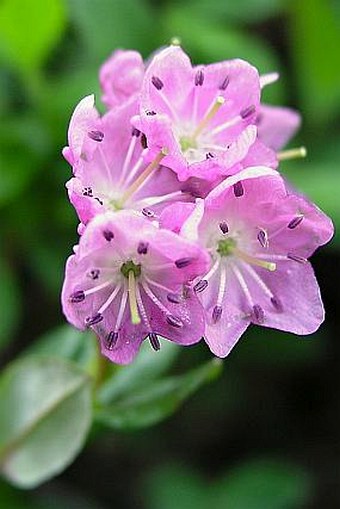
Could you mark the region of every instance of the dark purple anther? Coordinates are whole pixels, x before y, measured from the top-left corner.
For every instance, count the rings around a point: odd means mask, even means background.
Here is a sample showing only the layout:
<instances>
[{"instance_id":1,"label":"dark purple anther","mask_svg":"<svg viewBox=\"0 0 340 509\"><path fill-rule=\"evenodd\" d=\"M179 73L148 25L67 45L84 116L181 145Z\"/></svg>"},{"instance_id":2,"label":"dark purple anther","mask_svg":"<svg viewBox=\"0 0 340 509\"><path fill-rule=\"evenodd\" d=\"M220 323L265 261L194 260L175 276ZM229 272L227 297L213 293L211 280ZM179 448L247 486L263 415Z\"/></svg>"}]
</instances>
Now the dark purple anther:
<instances>
[{"instance_id":1,"label":"dark purple anther","mask_svg":"<svg viewBox=\"0 0 340 509\"><path fill-rule=\"evenodd\" d=\"M92 188L88 186L89 187L84 187L82 193L85 196L93 197L93 192Z\"/></svg>"},{"instance_id":2,"label":"dark purple anther","mask_svg":"<svg viewBox=\"0 0 340 509\"><path fill-rule=\"evenodd\" d=\"M102 142L102 141L104 138L104 133L100 131L96 130L93 130L88 132L88 136L93 140L97 142Z\"/></svg>"},{"instance_id":3,"label":"dark purple anther","mask_svg":"<svg viewBox=\"0 0 340 509\"><path fill-rule=\"evenodd\" d=\"M223 309L222 308L220 305L216 305L213 310L212 315L212 319L214 324L216 324L221 318Z\"/></svg>"},{"instance_id":4,"label":"dark purple anther","mask_svg":"<svg viewBox=\"0 0 340 509\"><path fill-rule=\"evenodd\" d=\"M153 110L147 110L146 113L147 116L155 116L156 114L157 113Z\"/></svg>"},{"instance_id":5,"label":"dark purple anther","mask_svg":"<svg viewBox=\"0 0 340 509\"><path fill-rule=\"evenodd\" d=\"M140 241L142 242L139 242L137 249L138 254L147 254L148 250L148 243L146 242Z\"/></svg>"},{"instance_id":6,"label":"dark purple anther","mask_svg":"<svg viewBox=\"0 0 340 509\"><path fill-rule=\"evenodd\" d=\"M208 281L203 279L202 279L195 284L193 288L196 293L200 293L204 291L208 286Z\"/></svg>"},{"instance_id":7,"label":"dark purple anther","mask_svg":"<svg viewBox=\"0 0 340 509\"><path fill-rule=\"evenodd\" d=\"M246 119L248 118L255 113L256 109L254 105L252 105L244 109L240 112L240 115L242 119Z\"/></svg>"},{"instance_id":8,"label":"dark purple anther","mask_svg":"<svg viewBox=\"0 0 340 509\"><path fill-rule=\"evenodd\" d=\"M244 192L244 188L243 187L242 182L238 182L234 184L233 187L235 197L239 197L243 196Z\"/></svg>"},{"instance_id":9,"label":"dark purple anther","mask_svg":"<svg viewBox=\"0 0 340 509\"><path fill-rule=\"evenodd\" d=\"M151 79L151 81L154 86L157 90L161 90L162 89L164 85L162 81L159 77L153 76Z\"/></svg>"},{"instance_id":10,"label":"dark purple anther","mask_svg":"<svg viewBox=\"0 0 340 509\"><path fill-rule=\"evenodd\" d=\"M100 270L98 269L93 269L88 273L88 277L89 277L94 280L98 279L100 274Z\"/></svg>"},{"instance_id":11,"label":"dark purple anther","mask_svg":"<svg viewBox=\"0 0 340 509\"><path fill-rule=\"evenodd\" d=\"M289 222L288 227L290 229L295 229L302 221L304 217L303 215L299 215L295 217Z\"/></svg>"},{"instance_id":12,"label":"dark purple anther","mask_svg":"<svg viewBox=\"0 0 340 509\"><path fill-rule=\"evenodd\" d=\"M112 331L110 331L106 339L106 348L109 350L113 350L117 343L118 337L118 332Z\"/></svg>"},{"instance_id":13,"label":"dark purple anther","mask_svg":"<svg viewBox=\"0 0 340 509\"><path fill-rule=\"evenodd\" d=\"M132 130L132 136L139 137L141 133L137 128L133 127Z\"/></svg>"},{"instance_id":14,"label":"dark purple anther","mask_svg":"<svg viewBox=\"0 0 340 509\"><path fill-rule=\"evenodd\" d=\"M83 290L78 290L70 295L69 300L72 303L79 303L85 300L85 294Z\"/></svg>"},{"instance_id":15,"label":"dark purple anther","mask_svg":"<svg viewBox=\"0 0 340 509\"><path fill-rule=\"evenodd\" d=\"M156 333L150 332L149 335L149 340L152 347L155 351L159 351L161 347L161 346L160 342Z\"/></svg>"},{"instance_id":16,"label":"dark purple anther","mask_svg":"<svg viewBox=\"0 0 340 509\"><path fill-rule=\"evenodd\" d=\"M206 159L208 160L214 158L214 154L211 153L211 152L207 152L209 153L206 153Z\"/></svg>"},{"instance_id":17,"label":"dark purple anther","mask_svg":"<svg viewBox=\"0 0 340 509\"><path fill-rule=\"evenodd\" d=\"M104 317L103 316L101 313L97 313L96 315L90 316L85 319L85 325L88 327L95 325L102 321Z\"/></svg>"},{"instance_id":18,"label":"dark purple anther","mask_svg":"<svg viewBox=\"0 0 340 509\"><path fill-rule=\"evenodd\" d=\"M277 312L281 312L283 311L283 307L281 301L277 298L273 296L271 299L270 299L273 306Z\"/></svg>"},{"instance_id":19,"label":"dark purple anther","mask_svg":"<svg viewBox=\"0 0 340 509\"><path fill-rule=\"evenodd\" d=\"M306 263L307 261L307 259L301 256L297 255L296 255L293 253L288 253L287 256L287 258L293 261L300 263Z\"/></svg>"},{"instance_id":20,"label":"dark purple anther","mask_svg":"<svg viewBox=\"0 0 340 509\"><path fill-rule=\"evenodd\" d=\"M193 259L189 257L185 257L177 260L175 262L176 267L180 269L184 268L188 266L192 263Z\"/></svg>"},{"instance_id":21,"label":"dark purple anther","mask_svg":"<svg viewBox=\"0 0 340 509\"><path fill-rule=\"evenodd\" d=\"M219 227L221 231L223 234L227 234L229 232L229 228L227 223L225 222L227 221L222 221L219 223Z\"/></svg>"},{"instance_id":22,"label":"dark purple anther","mask_svg":"<svg viewBox=\"0 0 340 509\"><path fill-rule=\"evenodd\" d=\"M110 230L104 230L103 233L104 238L109 242L114 238L114 233Z\"/></svg>"},{"instance_id":23,"label":"dark purple anther","mask_svg":"<svg viewBox=\"0 0 340 509\"><path fill-rule=\"evenodd\" d=\"M257 237L258 240L260 244L263 248L267 248L268 246L268 236L266 231L261 229L258 234Z\"/></svg>"},{"instance_id":24,"label":"dark purple anther","mask_svg":"<svg viewBox=\"0 0 340 509\"><path fill-rule=\"evenodd\" d=\"M142 209L142 213L145 217L152 218L155 216L155 213L150 209L146 207Z\"/></svg>"},{"instance_id":25,"label":"dark purple anther","mask_svg":"<svg viewBox=\"0 0 340 509\"><path fill-rule=\"evenodd\" d=\"M204 81L204 74L202 70L198 70L195 76L195 86L202 86Z\"/></svg>"},{"instance_id":26,"label":"dark purple anther","mask_svg":"<svg viewBox=\"0 0 340 509\"><path fill-rule=\"evenodd\" d=\"M220 90L226 90L227 86L228 87L230 80L229 75L228 77L227 75L221 83L219 87Z\"/></svg>"},{"instance_id":27,"label":"dark purple anther","mask_svg":"<svg viewBox=\"0 0 340 509\"><path fill-rule=\"evenodd\" d=\"M182 301L181 296L175 293L168 293L167 296L167 300L172 303L174 304L178 304Z\"/></svg>"},{"instance_id":28,"label":"dark purple anther","mask_svg":"<svg viewBox=\"0 0 340 509\"><path fill-rule=\"evenodd\" d=\"M183 326L183 322L177 317L173 315L169 314L166 316L166 320L169 325L176 328L182 328Z\"/></svg>"},{"instance_id":29,"label":"dark purple anther","mask_svg":"<svg viewBox=\"0 0 340 509\"><path fill-rule=\"evenodd\" d=\"M264 321L265 317L264 312L261 306L257 304L256 303L253 307L253 316L256 322L257 322L260 324L264 323Z\"/></svg>"},{"instance_id":30,"label":"dark purple anther","mask_svg":"<svg viewBox=\"0 0 340 509\"><path fill-rule=\"evenodd\" d=\"M143 149L146 149L148 147L146 135L143 133L141 137L141 145Z\"/></svg>"}]
</instances>

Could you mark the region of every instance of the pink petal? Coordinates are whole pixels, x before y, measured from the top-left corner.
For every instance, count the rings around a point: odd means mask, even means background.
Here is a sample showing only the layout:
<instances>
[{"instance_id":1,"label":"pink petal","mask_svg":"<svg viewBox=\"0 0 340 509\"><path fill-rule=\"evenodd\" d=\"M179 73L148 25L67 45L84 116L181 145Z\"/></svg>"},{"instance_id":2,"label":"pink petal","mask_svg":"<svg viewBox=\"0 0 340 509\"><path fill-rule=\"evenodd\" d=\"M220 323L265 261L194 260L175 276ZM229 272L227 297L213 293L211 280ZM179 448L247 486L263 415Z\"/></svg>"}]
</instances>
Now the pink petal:
<instances>
[{"instance_id":1,"label":"pink petal","mask_svg":"<svg viewBox=\"0 0 340 509\"><path fill-rule=\"evenodd\" d=\"M67 161L72 160L74 164L80 157L83 154L90 157L96 147L96 142L95 142L89 138L88 133L91 129L96 130L98 123L99 115L94 105L94 95L89 95L82 99L76 107L72 115L69 126L68 133L69 151L66 152ZM73 153L71 158L69 154L70 150Z\"/></svg>"},{"instance_id":2,"label":"pink petal","mask_svg":"<svg viewBox=\"0 0 340 509\"><path fill-rule=\"evenodd\" d=\"M259 286L255 284L251 277L247 277L247 283L252 295L255 304L259 304L264 312L264 320L261 325L275 328L301 335L311 334L317 330L324 319L324 310L321 298L319 287L312 268L308 262L303 264L292 261L287 261L277 265L276 271L269 273L263 269L257 269L257 272L273 294L278 303L277 309L273 306L269 297L265 295Z\"/></svg>"},{"instance_id":3,"label":"pink petal","mask_svg":"<svg viewBox=\"0 0 340 509\"><path fill-rule=\"evenodd\" d=\"M189 94L193 84L193 72L190 60L183 50L178 46L169 46L162 51L158 52L150 63L146 71L143 83L141 98L141 107L142 111L154 110L158 112L163 112L173 119L173 110L179 111L185 109ZM154 84L155 78L159 80L162 85L162 90L166 91L166 97L174 110L170 109L167 104L162 98L162 95Z\"/></svg>"},{"instance_id":4,"label":"pink petal","mask_svg":"<svg viewBox=\"0 0 340 509\"><path fill-rule=\"evenodd\" d=\"M300 114L290 108L277 107L266 105L261 105L257 124L258 126L258 134L261 141L274 150L279 150L287 144L289 140L293 137L300 126L301 120Z\"/></svg>"},{"instance_id":5,"label":"pink petal","mask_svg":"<svg viewBox=\"0 0 340 509\"><path fill-rule=\"evenodd\" d=\"M121 50L116 50L101 67L99 76L101 87L103 91L102 101L109 108L117 107L132 96L140 91L144 73L144 64L141 56L137 51Z\"/></svg>"},{"instance_id":6,"label":"pink petal","mask_svg":"<svg viewBox=\"0 0 340 509\"><path fill-rule=\"evenodd\" d=\"M206 324L204 338L211 351L217 356L223 358L227 356L238 341L249 325L249 322L240 311L231 304L225 303L222 314L221 319L215 324L212 319L213 306L206 311Z\"/></svg>"}]
</instances>

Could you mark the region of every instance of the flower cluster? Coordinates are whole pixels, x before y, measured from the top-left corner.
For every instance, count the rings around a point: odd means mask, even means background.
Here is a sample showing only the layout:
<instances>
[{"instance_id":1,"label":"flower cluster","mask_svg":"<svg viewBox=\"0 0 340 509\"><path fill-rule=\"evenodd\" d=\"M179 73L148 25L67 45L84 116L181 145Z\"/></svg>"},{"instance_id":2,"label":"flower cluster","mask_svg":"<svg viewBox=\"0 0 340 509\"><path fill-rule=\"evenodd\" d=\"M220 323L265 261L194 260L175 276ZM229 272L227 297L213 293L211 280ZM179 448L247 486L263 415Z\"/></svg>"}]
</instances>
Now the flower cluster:
<instances>
[{"instance_id":1,"label":"flower cluster","mask_svg":"<svg viewBox=\"0 0 340 509\"><path fill-rule=\"evenodd\" d=\"M100 82L107 111L101 116L95 108L93 95L86 97L78 104L71 118L68 134L68 145L62 153L72 167L73 175L67 184L69 198L79 217L79 243L67 262L62 297L63 310L68 320L79 329L92 328L100 340L102 353L112 361L123 364L131 362L146 338L155 350L160 349L160 337L185 345L194 344L203 338L216 356L225 357L251 323L301 334L310 334L323 322L324 312L318 286L308 258L316 248L331 239L333 228L330 219L313 204L290 187L278 171L279 161L292 156L304 156L304 148L279 152L300 125L300 115L289 109L261 104L261 89L278 78L275 73L262 76L247 62L237 59L209 65L192 66L189 58L179 46L172 45L159 51L146 64L136 51L116 51L100 69Z\"/></svg>"}]
</instances>

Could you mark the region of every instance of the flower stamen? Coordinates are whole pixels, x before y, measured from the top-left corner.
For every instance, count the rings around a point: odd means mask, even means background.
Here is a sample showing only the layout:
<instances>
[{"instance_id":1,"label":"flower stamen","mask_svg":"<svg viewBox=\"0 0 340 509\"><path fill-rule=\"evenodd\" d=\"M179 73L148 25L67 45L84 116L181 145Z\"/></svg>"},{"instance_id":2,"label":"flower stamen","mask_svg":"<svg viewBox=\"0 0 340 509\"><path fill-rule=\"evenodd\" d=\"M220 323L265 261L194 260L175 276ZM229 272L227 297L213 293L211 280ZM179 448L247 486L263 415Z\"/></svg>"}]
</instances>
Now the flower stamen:
<instances>
[{"instance_id":1,"label":"flower stamen","mask_svg":"<svg viewBox=\"0 0 340 509\"><path fill-rule=\"evenodd\" d=\"M243 251L236 247L235 246L232 250L233 254L242 260L249 264L261 267L268 270L272 272L276 270L276 263L264 260L251 255Z\"/></svg>"},{"instance_id":2,"label":"flower stamen","mask_svg":"<svg viewBox=\"0 0 340 509\"><path fill-rule=\"evenodd\" d=\"M253 105L246 108L233 118L224 123L217 126L212 130L210 134L214 135L218 134L226 129L235 125L242 121L247 119L252 115L255 113L255 106Z\"/></svg>"},{"instance_id":3,"label":"flower stamen","mask_svg":"<svg viewBox=\"0 0 340 509\"><path fill-rule=\"evenodd\" d=\"M118 294L121 288L121 285L118 285L113 291L111 294L98 311L99 314L103 314L105 311L110 305Z\"/></svg>"},{"instance_id":4,"label":"flower stamen","mask_svg":"<svg viewBox=\"0 0 340 509\"><path fill-rule=\"evenodd\" d=\"M149 176L159 165L161 161L168 153L167 149L163 148L157 155L155 158L145 169L124 193L121 199L121 203L125 202L141 187Z\"/></svg>"},{"instance_id":5,"label":"flower stamen","mask_svg":"<svg viewBox=\"0 0 340 509\"><path fill-rule=\"evenodd\" d=\"M294 159L299 158L305 158L307 155L307 151L305 147L301 145L301 147L285 150L277 153L277 157L278 161L282 161Z\"/></svg>"},{"instance_id":6,"label":"flower stamen","mask_svg":"<svg viewBox=\"0 0 340 509\"><path fill-rule=\"evenodd\" d=\"M135 149L137 140L137 136L133 133L136 131L133 131L131 139L125 158L123 165L119 183L122 184L124 181L126 174L127 171L131 162L132 156Z\"/></svg>"},{"instance_id":7,"label":"flower stamen","mask_svg":"<svg viewBox=\"0 0 340 509\"><path fill-rule=\"evenodd\" d=\"M131 323L134 325L138 325L141 321L141 319L139 315L137 302L136 295L136 283L135 274L133 270L129 270L128 275L128 289L129 303L131 319Z\"/></svg>"},{"instance_id":8,"label":"flower stamen","mask_svg":"<svg viewBox=\"0 0 340 509\"><path fill-rule=\"evenodd\" d=\"M225 100L223 96L218 96L213 104L206 113L203 118L199 123L194 132L192 136L192 140L195 141L196 139L202 132L217 113L221 107L225 102Z\"/></svg>"}]
</instances>

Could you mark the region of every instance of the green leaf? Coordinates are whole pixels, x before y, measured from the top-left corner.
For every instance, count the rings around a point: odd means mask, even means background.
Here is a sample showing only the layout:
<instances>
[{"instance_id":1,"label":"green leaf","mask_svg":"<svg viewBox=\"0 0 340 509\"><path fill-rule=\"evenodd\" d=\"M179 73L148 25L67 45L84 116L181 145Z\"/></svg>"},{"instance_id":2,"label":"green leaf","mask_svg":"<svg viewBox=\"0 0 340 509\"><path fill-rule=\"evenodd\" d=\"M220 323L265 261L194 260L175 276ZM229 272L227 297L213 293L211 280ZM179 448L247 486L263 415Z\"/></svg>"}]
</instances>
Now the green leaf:
<instances>
[{"instance_id":1,"label":"green leaf","mask_svg":"<svg viewBox=\"0 0 340 509\"><path fill-rule=\"evenodd\" d=\"M335 11L329 1L321 0L302 0L291 3L291 20L292 28L291 49L292 57L295 62L300 95L300 102L308 115L308 119L316 122L326 122L336 117L340 111L340 53L338 49L340 45L340 17Z\"/></svg>"},{"instance_id":2,"label":"green leaf","mask_svg":"<svg viewBox=\"0 0 340 509\"><path fill-rule=\"evenodd\" d=\"M134 390L139 388L141 383L145 383L150 382L161 375L170 368L179 352L179 347L170 341L163 340L160 351L156 352L145 342L144 342L138 355L132 364L122 367L116 367L112 375L102 385L98 391L97 396L99 404L106 405L127 394L131 394Z\"/></svg>"},{"instance_id":3,"label":"green leaf","mask_svg":"<svg viewBox=\"0 0 340 509\"><path fill-rule=\"evenodd\" d=\"M20 322L21 314L21 297L15 276L12 270L2 257L0 257L0 272L1 276L0 295L0 308L2 311L2 315L0 333L0 348L6 345L16 330Z\"/></svg>"},{"instance_id":4,"label":"green leaf","mask_svg":"<svg viewBox=\"0 0 340 509\"><path fill-rule=\"evenodd\" d=\"M16 362L8 367L2 375L0 381L1 420L0 425L0 465L4 476L15 485L25 488L35 487L60 472L71 463L84 444L91 422L91 386L89 377L73 365L60 360L30 357Z\"/></svg>"},{"instance_id":5,"label":"green leaf","mask_svg":"<svg viewBox=\"0 0 340 509\"><path fill-rule=\"evenodd\" d=\"M59 41L65 27L65 13L63 0L49 0L47 5L44 0L2 0L0 7L0 39L3 55L15 66L24 71L31 71L40 67L53 48Z\"/></svg>"},{"instance_id":6,"label":"green leaf","mask_svg":"<svg viewBox=\"0 0 340 509\"><path fill-rule=\"evenodd\" d=\"M163 15L162 22L165 37L169 39L174 35L179 36L182 41L183 48L188 51L194 62L209 62L237 58L243 58L258 68L261 73L265 73L280 70L280 63L274 51L258 37L250 35L237 28L210 21L205 16L201 16L186 4L169 8ZM267 88L266 99L276 103L282 100L283 91L281 81L273 86Z\"/></svg>"},{"instance_id":7,"label":"green leaf","mask_svg":"<svg viewBox=\"0 0 340 509\"><path fill-rule=\"evenodd\" d=\"M294 465L286 463L283 461L262 459L264 460L255 460L239 467L226 476L224 480L218 482L215 486L215 496L214 509L221 509L228 507L235 509L299 509L307 502L310 486L306 475L304 471Z\"/></svg>"},{"instance_id":8,"label":"green leaf","mask_svg":"<svg viewBox=\"0 0 340 509\"><path fill-rule=\"evenodd\" d=\"M110 427L117 429L126 429L131 430L153 425L160 421L171 414L192 394L202 385L212 380L221 372L222 364L220 360L215 359L183 375L153 381L142 385L142 380L140 387L135 389L132 394L107 407L98 408L96 418L100 422Z\"/></svg>"},{"instance_id":9,"label":"green leaf","mask_svg":"<svg viewBox=\"0 0 340 509\"><path fill-rule=\"evenodd\" d=\"M77 27L86 47L84 54L87 60L94 61L99 65L106 58L110 55L112 51L118 47L135 48L145 47L150 51L154 48L152 39L157 28L157 24L153 18L153 14L147 3L142 0L125 0L122 2L119 0L69 0L70 15L72 20Z\"/></svg>"},{"instance_id":10,"label":"green leaf","mask_svg":"<svg viewBox=\"0 0 340 509\"><path fill-rule=\"evenodd\" d=\"M62 325L62 326L52 330L42 336L23 353L24 356L29 355L58 358L70 361L76 364L94 378L98 370L98 350L97 341L92 331L80 331L68 325Z\"/></svg>"}]
</instances>

